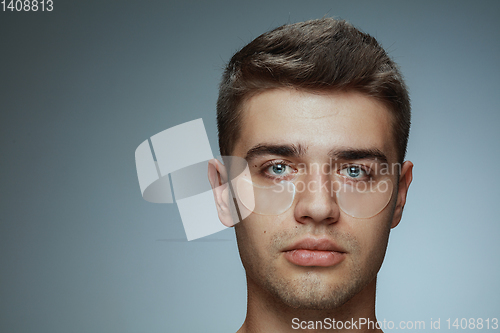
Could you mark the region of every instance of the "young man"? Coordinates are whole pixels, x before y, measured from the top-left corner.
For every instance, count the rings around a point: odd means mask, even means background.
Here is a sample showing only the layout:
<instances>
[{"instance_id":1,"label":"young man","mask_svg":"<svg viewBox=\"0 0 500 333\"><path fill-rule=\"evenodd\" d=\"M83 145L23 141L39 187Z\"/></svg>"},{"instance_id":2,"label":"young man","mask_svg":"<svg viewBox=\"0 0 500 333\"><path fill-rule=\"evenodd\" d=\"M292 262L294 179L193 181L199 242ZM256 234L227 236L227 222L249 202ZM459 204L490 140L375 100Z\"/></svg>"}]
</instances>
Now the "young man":
<instances>
[{"instance_id":1,"label":"young man","mask_svg":"<svg viewBox=\"0 0 500 333\"><path fill-rule=\"evenodd\" d=\"M313 332L330 331L381 331L375 317L376 277L384 258L390 232L400 221L412 175L412 163L404 160L410 124L410 104L407 90L397 66L387 55L374 38L359 31L346 22L325 18L280 27L257 38L234 55L226 68L221 85L217 107L220 151L222 155L240 157L248 163L247 180L228 183L233 186L217 186L234 178L227 166L213 159L209 166L209 178L213 188L219 217L225 225L234 225L241 259L246 272L248 296L247 316L239 332L288 332L302 329ZM245 197L245 192L251 194L251 204Z\"/></svg>"}]
</instances>

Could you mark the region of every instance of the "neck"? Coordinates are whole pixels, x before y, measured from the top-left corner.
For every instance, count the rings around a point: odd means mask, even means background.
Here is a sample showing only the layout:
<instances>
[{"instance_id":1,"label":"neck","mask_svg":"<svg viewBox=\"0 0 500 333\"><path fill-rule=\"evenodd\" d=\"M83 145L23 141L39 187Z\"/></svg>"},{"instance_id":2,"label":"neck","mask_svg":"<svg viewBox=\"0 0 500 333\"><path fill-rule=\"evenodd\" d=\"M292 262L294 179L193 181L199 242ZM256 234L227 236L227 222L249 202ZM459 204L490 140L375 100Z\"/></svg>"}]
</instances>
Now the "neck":
<instances>
[{"instance_id":1,"label":"neck","mask_svg":"<svg viewBox=\"0 0 500 333\"><path fill-rule=\"evenodd\" d=\"M247 310L247 315L244 323L237 333L272 332L278 333L285 332L294 332L298 330L305 332L383 332L376 328L375 304L376 278L370 282L367 286L347 302L338 308L323 310L298 309L289 307L277 298L261 288L247 277L247 289L248 293Z\"/></svg>"}]
</instances>

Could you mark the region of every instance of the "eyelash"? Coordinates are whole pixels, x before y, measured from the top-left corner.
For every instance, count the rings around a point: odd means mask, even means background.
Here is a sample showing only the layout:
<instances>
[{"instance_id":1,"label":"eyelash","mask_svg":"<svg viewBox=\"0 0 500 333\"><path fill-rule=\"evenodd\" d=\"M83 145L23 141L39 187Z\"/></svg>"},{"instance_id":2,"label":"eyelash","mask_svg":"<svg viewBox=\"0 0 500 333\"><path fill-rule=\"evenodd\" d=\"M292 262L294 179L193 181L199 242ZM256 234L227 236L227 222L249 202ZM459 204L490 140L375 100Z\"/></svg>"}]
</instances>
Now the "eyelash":
<instances>
[{"instance_id":1,"label":"eyelash","mask_svg":"<svg viewBox=\"0 0 500 333\"><path fill-rule=\"evenodd\" d=\"M269 179L273 180L277 180L281 181L287 178L293 178L299 171L293 167L293 164L283 160L274 160L265 163L261 167L259 173L263 176ZM363 165L355 164L350 164L342 166L344 167L338 171L337 174L344 179L348 181L356 182L370 180L374 178L372 173L372 169ZM272 176L266 171L271 167L278 165L283 165L287 167L292 169L292 172L282 177L276 176ZM341 172L351 167L359 167L360 171L365 173L365 177L358 179L342 175ZM294 175L291 177L289 176Z\"/></svg>"}]
</instances>

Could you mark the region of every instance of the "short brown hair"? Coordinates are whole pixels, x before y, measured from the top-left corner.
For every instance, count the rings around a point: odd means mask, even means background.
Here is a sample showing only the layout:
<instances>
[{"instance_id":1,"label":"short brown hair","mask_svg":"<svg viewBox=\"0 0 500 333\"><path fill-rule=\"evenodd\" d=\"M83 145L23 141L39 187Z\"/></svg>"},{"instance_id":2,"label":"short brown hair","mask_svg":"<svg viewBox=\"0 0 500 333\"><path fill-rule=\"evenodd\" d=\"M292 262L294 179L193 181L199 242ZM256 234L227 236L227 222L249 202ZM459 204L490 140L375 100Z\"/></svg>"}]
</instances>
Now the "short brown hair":
<instances>
[{"instance_id":1,"label":"short brown hair","mask_svg":"<svg viewBox=\"0 0 500 333\"><path fill-rule=\"evenodd\" d=\"M225 69L220 86L217 104L217 119L220 151L222 155L231 155L240 132L242 103L251 96L268 89L283 87L320 91L352 90L364 93L381 101L392 111L394 135L399 163L404 160L409 135L411 112L410 101L407 89L397 65L373 37L360 31L347 22L330 18L314 20L281 26L256 38L233 56Z\"/></svg>"}]
</instances>

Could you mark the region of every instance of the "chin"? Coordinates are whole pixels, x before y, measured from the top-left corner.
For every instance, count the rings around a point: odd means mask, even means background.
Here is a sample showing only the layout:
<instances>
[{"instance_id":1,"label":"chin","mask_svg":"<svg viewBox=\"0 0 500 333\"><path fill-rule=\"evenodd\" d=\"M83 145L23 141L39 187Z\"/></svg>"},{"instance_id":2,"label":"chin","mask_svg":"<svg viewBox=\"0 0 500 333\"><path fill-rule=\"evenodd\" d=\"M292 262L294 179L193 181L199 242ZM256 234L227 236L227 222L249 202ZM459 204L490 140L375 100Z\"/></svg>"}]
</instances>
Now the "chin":
<instances>
[{"instance_id":1,"label":"chin","mask_svg":"<svg viewBox=\"0 0 500 333\"><path fill-rule=\"evenodd\" d=\"M304 279L292 281L286 281L282 280L273 282L269 281L267 288L273 296L286 306L294 309L315 310L329 310L339 308L347 302L363 289L367 285L366 281L354 277L345 283L339 284L328 283L316 277L309 276L309 279Z\"/></svg>"}]
</instances>

